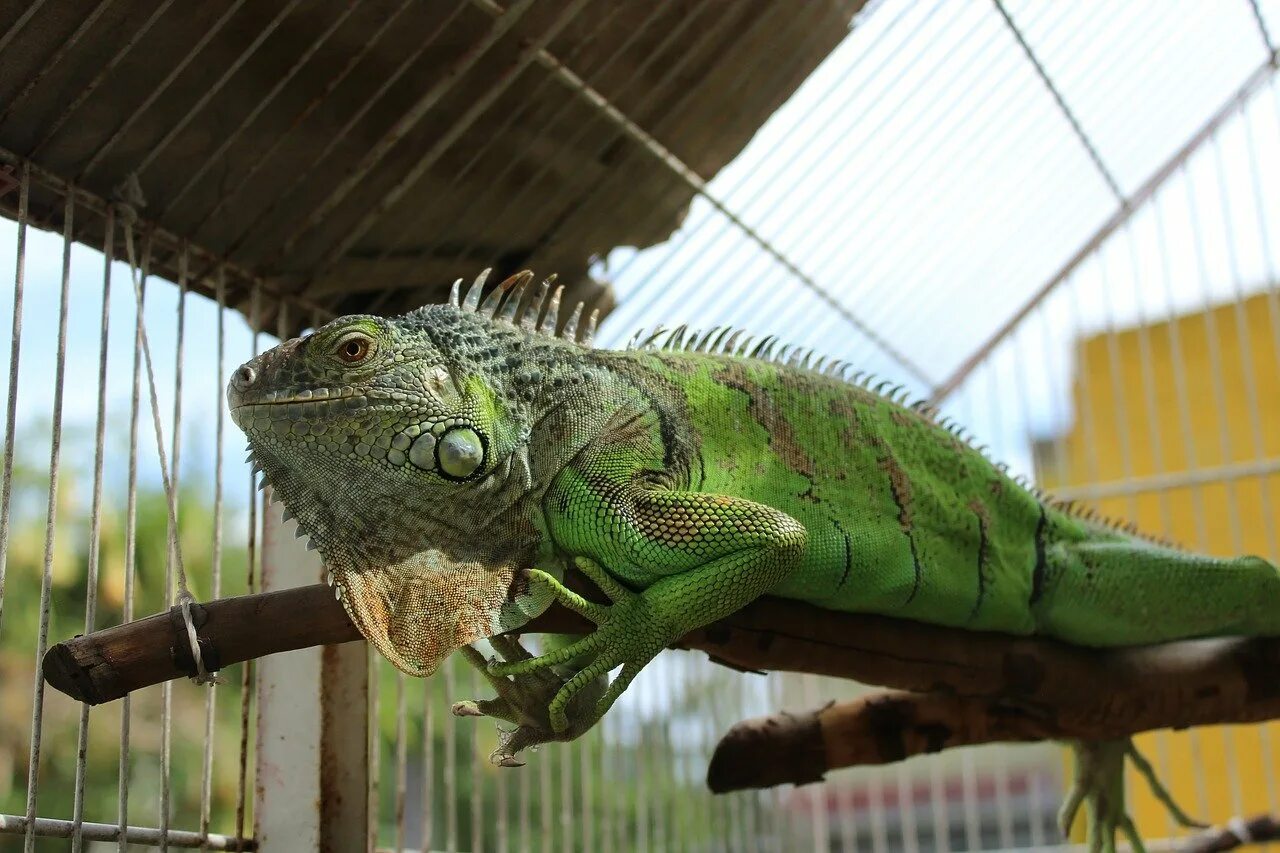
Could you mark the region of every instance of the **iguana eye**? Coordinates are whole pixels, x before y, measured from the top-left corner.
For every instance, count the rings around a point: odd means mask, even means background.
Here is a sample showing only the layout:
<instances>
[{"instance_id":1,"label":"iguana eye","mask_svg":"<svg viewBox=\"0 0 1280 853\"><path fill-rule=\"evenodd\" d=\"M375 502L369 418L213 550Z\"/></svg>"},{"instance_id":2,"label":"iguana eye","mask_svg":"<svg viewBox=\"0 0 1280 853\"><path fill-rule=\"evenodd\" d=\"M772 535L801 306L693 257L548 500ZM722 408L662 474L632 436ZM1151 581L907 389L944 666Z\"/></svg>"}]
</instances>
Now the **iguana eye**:
<instances>
[{"instance_id":1,"label":"iguana eye","mask_svg":"<svg viewBox=\"0 0 1280 853\"><path fill-rule=\"evenodd\" d=\"M340 341L336 349L337 357L349 364L356 364L366 359L371 349L371 341L366 336L357 333Z\"/></svg>"}]
</instances>

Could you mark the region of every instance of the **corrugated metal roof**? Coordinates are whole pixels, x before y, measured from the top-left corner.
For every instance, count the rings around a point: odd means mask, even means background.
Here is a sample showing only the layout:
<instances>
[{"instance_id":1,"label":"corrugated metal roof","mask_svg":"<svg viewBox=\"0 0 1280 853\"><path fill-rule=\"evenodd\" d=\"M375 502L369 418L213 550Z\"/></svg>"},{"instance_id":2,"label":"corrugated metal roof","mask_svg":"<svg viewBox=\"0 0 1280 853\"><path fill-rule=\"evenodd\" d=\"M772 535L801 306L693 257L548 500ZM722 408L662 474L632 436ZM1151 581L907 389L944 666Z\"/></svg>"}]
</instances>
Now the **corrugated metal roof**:
<instances>
[{"instance_id":1,"label":"corrugated metal roof","mask_svg":"<svg viewBox=\"0 0 1280 853\"><path fill-rule=\"evenodd\" d=\"M681 221L695 190L663 162L634 143L593 96L648 131L701 178L712 177L743 148L761 124L844 36L860 0L815 4L800 14L785 0L750 0L729 4L704 0L567 0L431 3L414 0L271 0L176 3L171 0L33 1L0 3L0 146L11 166L22 158L105 199L135 173L146 202L142 218L265 281L272 293L301 296L320 312L399 311L440 297L449 281L491 263L506 272L525 265L556 270L578 298L599 299L603 288L586 274L591 259L621 245L648 246L666 238ZM59 205L36 184L32 199L33 219L55 229ZM176 254L156 246L155 271L176 278ZM245 282L233 279L229 300L248 310ZM264 302L260 325L275 330L274 307ZM304 310L284 322L291 330L309 322ZM0 201L12 216L12 193Z\"/></svg>"}]
</instances>

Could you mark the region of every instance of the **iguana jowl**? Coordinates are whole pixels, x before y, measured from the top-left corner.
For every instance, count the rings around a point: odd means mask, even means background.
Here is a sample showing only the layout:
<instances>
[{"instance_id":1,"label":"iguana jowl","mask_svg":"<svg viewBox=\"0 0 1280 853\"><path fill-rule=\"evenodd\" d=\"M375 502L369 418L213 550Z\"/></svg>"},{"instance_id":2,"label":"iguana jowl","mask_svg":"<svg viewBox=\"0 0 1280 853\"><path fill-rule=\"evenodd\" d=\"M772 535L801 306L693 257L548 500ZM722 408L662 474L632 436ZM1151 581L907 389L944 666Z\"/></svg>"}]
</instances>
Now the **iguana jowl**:
<instances>
[{"instance_id":1,"label":"iguana jowl","mask_svg":"<svg viewBox=\"0 0 1280 853\"><path fill-rule=\"evenodd\" d=\"M1280 570L1259 558L1218 559L1183 553L1081 515L1018 483L923 408L844 380L842 370L775 353L772 338L754 344L727 330L688 336L682 329L625 351L596 351L574 339L578 317L560 338L553 333L560 291L525 299L529 273L496 287L480 305L483 276L461 297L396 318L347 316L260 355L234 373L227 393L234 420L247 434L255 463L324 558L337 594L365 637L406 674L427 675L453 650L522 625L557 599L597 623L595 632L530 659L513 640L494 641L507 662L489 662L467 648L498 690L498 700L459 704L458 713L489 713L519 724L494 757L503 764L531 744L576 736L595 723L647 662L681 635L728 615L766 592L845 612L870 612L977 630L1046 635L1089 647L1137 644L1197 636L1280 634ZM1068 804L1091 803L1095 843L1109 846L1117 828L1133 835L1117 785L1128 746L1082 749L1087 771ZM558 582L570 560L592 578L612 604L586 602ZM622 667L605 690L600 678Z\"/></svg>"}]
</instances>

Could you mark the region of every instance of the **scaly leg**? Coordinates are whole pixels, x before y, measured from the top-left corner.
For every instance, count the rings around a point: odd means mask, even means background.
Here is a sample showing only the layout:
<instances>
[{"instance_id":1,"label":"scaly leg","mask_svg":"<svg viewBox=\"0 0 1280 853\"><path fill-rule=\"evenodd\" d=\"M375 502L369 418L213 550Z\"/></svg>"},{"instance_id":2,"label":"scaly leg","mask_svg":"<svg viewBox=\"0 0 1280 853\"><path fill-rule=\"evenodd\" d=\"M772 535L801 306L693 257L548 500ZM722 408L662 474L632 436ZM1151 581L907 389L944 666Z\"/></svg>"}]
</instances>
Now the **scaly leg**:
<instances>
[{"instance_id":1,"label":"scaly leg","mask_svg":"<svg viewBox=\"0 0 1280 853\"><path fill-rule=\"evenodd\" d=\"M728 496L665 490L629 485L614 491L601 488L603 481L572 470L558 485L562 494L549 496L546 503L567 513L550 519L560 545L571 552L609 555L603 560L577 556L576 563L613 602L601 605L582 598L545 572L530 569L528 576L537 598L547 593L596 624L593 633L532 659L489 663L488 674L496 679L515 679L498 689L520 693L519 725L506 745L506 758L513 760L518 749L548 741L572 739L597 723L651 658L691 630L725 617L771 589L801 564L806 541L805 529L797 520L768 506ZM544 704L550 674L560 675L567 666L571 674ZM620 670L601 694L595 688L614 669ZM637 592L620 583L619 576L644 589ZM617 576L608 570L610 560L618 566Z\"/></svg>"},{"instance_id":2,"label":"scaly leg","mask_svg":"<svg viewBox=\"0 0 1280 853\"><path fill-rule=\"evenodd\" d=\"M1087 842L1091 853L1115 853L1115 838L1117 831L1123 832L1135 853L1143 853L1145 848L1134 824L1126 810L1124 788L1124 762L1128 759L1180 825L1191 828L1202 828L1206 825L1192 820L1173 800L1170 794L1157 779L1151 766L1136 749L1131 739L1096 741L1074 741L1070 743L1075 759L1074 780L1057 818L1064 836L1068 834L1081 805L1087 808Z\"/></svg>"}]
</instances>

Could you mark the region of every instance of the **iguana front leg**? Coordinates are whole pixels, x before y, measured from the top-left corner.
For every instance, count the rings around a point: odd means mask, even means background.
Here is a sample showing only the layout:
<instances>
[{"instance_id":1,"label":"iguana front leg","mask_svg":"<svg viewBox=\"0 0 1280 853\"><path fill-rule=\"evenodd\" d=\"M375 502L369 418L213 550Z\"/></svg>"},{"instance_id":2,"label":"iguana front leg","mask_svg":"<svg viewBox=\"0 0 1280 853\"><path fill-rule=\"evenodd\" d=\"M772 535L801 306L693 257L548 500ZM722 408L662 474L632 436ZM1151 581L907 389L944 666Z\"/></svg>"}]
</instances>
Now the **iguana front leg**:
<instances>
[{"instance_id":1,"label":"iguana front leg","mask_svg":"<svg viewBox=\"0 0 1280 853\"><path fill-rule=\"evenodd\" d=\"M727 496L663 490L636 485L612 486L600 480L571 474L561 496L550 496L547 503L559 503L565 513L552 524L559 543L580 554L576 563L614 602L606 606L586 601L543 572L530 571L531 581L548 587L559 601L597 623L597 630L568 646L525 661L490 664L489 673L496 677L526 677L575 660L579 666L547 706L552 733L589 729L611 706L639 672L660 651L691 630L723 618L773 588L801 563L807 534L799 521L767 506ZM570 715L575 696L595 680L620 666L621 670L597 702ZM619 577L643 589L636 591L619 581Z\"/></svg>"}]
</instances>

